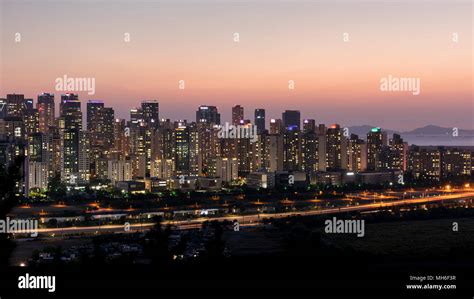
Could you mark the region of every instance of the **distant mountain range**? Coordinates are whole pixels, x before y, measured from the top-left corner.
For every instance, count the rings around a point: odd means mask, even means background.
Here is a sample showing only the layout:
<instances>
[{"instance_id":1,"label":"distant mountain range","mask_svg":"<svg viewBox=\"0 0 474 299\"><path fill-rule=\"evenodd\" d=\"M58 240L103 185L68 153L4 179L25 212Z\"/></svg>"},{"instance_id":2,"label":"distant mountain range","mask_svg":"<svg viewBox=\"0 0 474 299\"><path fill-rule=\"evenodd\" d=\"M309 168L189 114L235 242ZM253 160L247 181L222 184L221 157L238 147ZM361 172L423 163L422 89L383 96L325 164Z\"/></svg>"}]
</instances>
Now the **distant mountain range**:
<instances>
[{"instance_id":1,"label":"distant mountain range","mask_svg":"<svg viewBox=\"0 0 474 299\"><path fill-rule=\"evenodd\" d=\"M456 145L461 146L474 146L474 130L467 130L458 128L457 133L457 137L453 135L454 131L453 128L448 128L432 125L428 125L426 126L409 131L402 132L394 130L382 128L383 131L387 132L389 138L391 138L394 133L400 134L402 138L410 144L423 145L421 146L434 145L443 145L452 146ZM366 125L362 125L358 126L353 126L349 127L349 134L357 134L359 138L366 139L367 133L376 126Z\"/></svg>"}]
</instances>

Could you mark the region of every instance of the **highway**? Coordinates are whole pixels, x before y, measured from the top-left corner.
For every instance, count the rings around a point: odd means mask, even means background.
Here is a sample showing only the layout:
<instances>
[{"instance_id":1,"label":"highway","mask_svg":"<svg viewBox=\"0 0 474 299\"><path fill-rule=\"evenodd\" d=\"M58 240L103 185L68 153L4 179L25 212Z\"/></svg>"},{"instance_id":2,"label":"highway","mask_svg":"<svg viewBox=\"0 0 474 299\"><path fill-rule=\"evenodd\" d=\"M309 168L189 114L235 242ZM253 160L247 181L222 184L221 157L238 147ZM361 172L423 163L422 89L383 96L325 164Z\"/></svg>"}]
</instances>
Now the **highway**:
<instances>
[{"instance_id":1,"label":"highway","mask_svg":"<svg viewBox=\"0 0 474 299\"><path fill-rule=\"evenodd\" d=\"M423 204L444 201L450 201L468 199L474 199L474 191L467 191L460 193L453 193L437 196L421 198L403 199L387 202L382 201L374 203L365 204L343 207L304 211L294 211L281 213L244 215L233 215L211 218L199 218L191 220L175 221L162 221L163 225L171 224L181 230L200 228L202 223L206 221L229 221L238 220L240 226L253 226L261 224L263 219L270 218L283 218L291 216L306 216L332 214L359 211L366 211L398 206L416 204ZM89 234L142 231L150 229L155 223L141 223L139 224L130 224L128 231L125 231L125 225L110 225L77 227L55 228L43 228L38 230L38 233L52 237L62 235L88 233Z\"/></svg>"}]
</instances>

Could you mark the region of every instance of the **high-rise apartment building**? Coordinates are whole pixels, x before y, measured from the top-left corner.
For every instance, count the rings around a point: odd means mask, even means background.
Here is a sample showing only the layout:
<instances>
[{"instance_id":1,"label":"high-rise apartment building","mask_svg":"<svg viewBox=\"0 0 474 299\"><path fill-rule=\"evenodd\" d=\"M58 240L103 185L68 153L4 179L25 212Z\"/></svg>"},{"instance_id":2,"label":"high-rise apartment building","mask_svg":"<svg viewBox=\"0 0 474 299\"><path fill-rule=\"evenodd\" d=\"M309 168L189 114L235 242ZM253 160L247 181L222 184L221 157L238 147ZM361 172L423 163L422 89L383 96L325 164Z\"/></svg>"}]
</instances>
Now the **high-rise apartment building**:
<instances>
[{"instance_id":1,"label":"high-rise apartment building","mask_svg":"<svg viewBox=\"0 0 474 299\"><path fill-rule=\"evenodd\" d=\"M197 123L201 123L203 122L218 125L220 125L220 115L218 112L217 107L213 106L203 105L201 105L196 112L196 121Z\"/></svg>"},{"instance_id":2,"label":"high-rise apartment building","mask_svg":"<svg viewBox=\"0 0 474 299\"><path fill-rule=\"evenodd\" d=\"M257 133L260 134L261 134L266 130L265 109L255 109L254 121L256 126L257 126Z\"/></svg>"},{"instance_id":3,"label":"high-rise apartment building","mask_svg":"<svg viewBox=\"0 0 474 299\"><path fill-rule=\"evenodd\" d=\"M300 111L294 110L286 110L286 111L282 113L282 117L284 129L287 130L291 130L295 129L300 130Z\"/></svg>"},{"instance_id":4,"label":"high-rise apartment building","mask_svg":"<svg viewBox=\"0 0 474 299\"><path fill-rule=\"evenodd\" d=\"M387 134L377 127L378 128L372 128L370 132L367 135L367 170L372 171L377 171L385 169L383 163L384 159L382 159L383 152L386 148L387 144Z\"/></svg>"},{"instance_id":5,"label":"high-rise apartment building","mask_svg":"<svg viewBox=\"0 0 474 299\"><path fill-rule=\"evenodd\" d=\"M232 108L232 124L234 125L238 125L243 124L244 118L244 107L240 106L241 105L237 105L233 107Z\"/></svg>"},{"instance_id":6,"label":"high-rise apartment building","mask_svg":"<svg viewBox=\"0 0 474 299\"><path fill-rule=\"evenodd\" d=\"M44 133L49 133L49 128L55 126L55 109L54 94L47 93L43 93L38 96L37 107L38 111L39 121L39 132Z\"/></svg>"}]
</instances>

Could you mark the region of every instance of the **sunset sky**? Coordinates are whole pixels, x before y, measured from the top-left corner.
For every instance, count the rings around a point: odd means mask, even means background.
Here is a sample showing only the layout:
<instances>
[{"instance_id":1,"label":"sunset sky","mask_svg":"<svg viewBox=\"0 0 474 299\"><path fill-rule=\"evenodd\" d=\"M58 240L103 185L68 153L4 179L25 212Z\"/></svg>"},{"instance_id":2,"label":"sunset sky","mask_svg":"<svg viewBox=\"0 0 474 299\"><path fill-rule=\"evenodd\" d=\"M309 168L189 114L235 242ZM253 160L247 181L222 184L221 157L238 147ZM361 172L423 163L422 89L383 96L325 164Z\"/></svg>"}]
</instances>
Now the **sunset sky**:
<instances>
[{"instance_id":1,"label":"sunset sky","mask_svg":"<svg viewBox=\"0 0 474 299\"><path fill-rule=\"evenodd\" d=\"M370 124L397 130L407 130L429 124L474 129L473 79L473 1L225 1L17 1L1 0L0 98L9 93L22 93L31 98L42 92L54 92L57 103L62 92L54 90L56 77L95 77L97 94L91 96L79 91L80 100L99 99L115 109L117 117L128 118L130 108L138 106L143 99L158 99L163 118L194 120L197 106L201 104L217 105L225 121L230 119L230 108L236 104L244 105L246 118L253 119L254 108L266 108L268 118L280 118L284 109L301 109L303 118L315 118L317 123L339 123L343 125ZM421 78L421 94L415 97L409 92L380 92L380 78L388 76ZM288 80L295 81L295 90L288 90ZM179 80L185 80L185 90L178 89ZM131 42L124 42L124 33L130 33ZM451 35L458 32L459 42L453 42ZM21 33L22 41L15 43L16 32ZM234 33L240 33L240 42L234 42ZM343 40L343 33L349 33L349 43Z\"/></svg>"}]
</instances>

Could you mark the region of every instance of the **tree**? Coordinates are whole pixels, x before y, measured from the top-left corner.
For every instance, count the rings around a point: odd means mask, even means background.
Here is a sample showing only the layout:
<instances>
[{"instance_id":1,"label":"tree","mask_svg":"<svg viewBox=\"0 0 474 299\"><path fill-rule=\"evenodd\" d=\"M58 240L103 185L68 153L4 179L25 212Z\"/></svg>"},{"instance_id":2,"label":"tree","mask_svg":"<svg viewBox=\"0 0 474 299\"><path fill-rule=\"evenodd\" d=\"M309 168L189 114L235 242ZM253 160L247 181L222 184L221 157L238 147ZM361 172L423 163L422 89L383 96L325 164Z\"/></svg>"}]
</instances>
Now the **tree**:
<instances>
[{"instance_id":1,"label":"tree","mask_svg":"<svg viewBox=\"0 0 474 299\"><path fill-rule=\"evenodd\" d=\"M225 242L223 239L223 228L220 222L216 221L212 221L211 224L214 230L214 235L206 244L206 249L208 258L213 259L220 259L224 257Z\"/></svg>"},{"instance_id":2,"label":"tree","mask_svg":"<svg viewBox=\"0 0 474 299\"><path fill-rule=\"evenodd\" d=\"M66 187L64 183L62 183L60 175L57 171L53 177L52 177L48 183L48 194L50 198L55 200L62 199L66 196Z\"/></svg>"},{"instance_id":3,"label":"tree","mask_svg":"<svg viewBox=\"0 0 474 299\"><path fill-rule=\"evenodd\" d=\"M163 218L155 216L153 219L155 221L155 225L149 231L146 236L149 241L147 245L147 250L153 264L157 264L161 265L169 263L171 260L171 254L168 245L169 241L169 237L171 233L171 227L168 225L163 231L161 223Z\"/></svg>"},{"instance_id":4,"label":"tree","mask_svg":"<svg viewBox=\"0 0 474 299\"><path fill-rule=\"evenodd\" d=\"M13 207L18 204L19 197L18 190L18 184L20 183L23 176L23 170L24 156L19 156L5 169L4 165L0 165L0 219L6 219L6 217ZM8 266L9 258L15 246L11 240L9 234L0 234L0 269Z\"/></svg>"}]
</instances>

